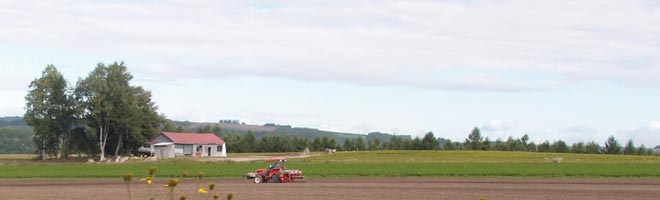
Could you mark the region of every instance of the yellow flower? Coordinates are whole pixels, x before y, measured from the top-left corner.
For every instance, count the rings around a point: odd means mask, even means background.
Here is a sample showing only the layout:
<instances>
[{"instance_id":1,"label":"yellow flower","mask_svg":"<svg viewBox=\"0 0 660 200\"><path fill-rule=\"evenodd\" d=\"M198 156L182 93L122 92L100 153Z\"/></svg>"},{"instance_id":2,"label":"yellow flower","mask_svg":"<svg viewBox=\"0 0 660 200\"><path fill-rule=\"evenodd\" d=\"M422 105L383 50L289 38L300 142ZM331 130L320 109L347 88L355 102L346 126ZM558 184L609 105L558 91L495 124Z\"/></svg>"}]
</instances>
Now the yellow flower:
<instances>
[{"instance_id":1,"label":"yellow flower","mask_svg":"<svg viewBox=\"0 0 660 200\"><path fill-rule=\"evenodd\" d=\"M181 200L186 200L186 197L185 196L181 196L180 199Z\"/></svg>"},{"instance_id":2,"label":"yellow flower","mask_svg":"<svg viewBox=\"0 0 660 200\"><path fill-rule=\"evenodd\" d=\"M198 191L198 193L205 194L209 193L208 192L205 188L199 188Z\"/></svg>"},{"instance_id":3,"label":"yellow flower","mask_svg":"<svg viewBox=\"0 0 660 200\"><path fill-rule=\"evenodd\" d=\"M152 183L153 182L151 177L148 177L144 179L140 179L147 182L147 184L151 185Z\"/></svg>"},{"instance_id":4,"label":"yellow flower","mask_svg":"<svg viewBox=\"0 0 660 200\"><path fill-rule=\"evenodd\" d=\"M234 196L234 194L233 193L229 193L227 196L227 200L232 200Z\"/></svg>"},{"instance_id":5,"label":"yellow flower","mask_svg":"<svg viewBox=\"0 0 660 200\"><path fill-rule=\"evenodd\" d=\"M182 173L182 177L185 178L187 178L189 175L190 174L186 171Z\"/></svg>"},{"instance_id":6,"label":"yellow flower","mask_svg":"<svg viewBox=\"0 0 660 200\"><path fill-rule=\"evenodd\" d=\"M215 186L216 186L215 183L211 183L209 186L209 190L214 190Z\"/></svg>"},{"instance_id":7,"label":"yellow flower","mask_svg":"<svg viewBox=\"0 0 660 200\"><path fill-rule=\"evenodd\" d=\"M219 193L216 193L213 198L215 200L219 199L220 195Z\"/></svg>"},{"instance_id":8,"label":"yellow flower","mask_svg":"<svg viewBox=\"0 0 660 200\"><path fill-rule=\"evenodd\" d=\"M130 173L128 173L123 176L123 180L126 182L130 182L132 179L132 174Z\"/></svg>"},{"instance_id":9,"label":"yellow flower","mask_svg":"<svg viewBox=\"0 0 660 200\"><path fill-rule=\"evenodd\" d=\"M174 178L170 180L165 186L171 189L172 189L178 185L179 181L179 179Z\"/></svg>"}]
</instances>

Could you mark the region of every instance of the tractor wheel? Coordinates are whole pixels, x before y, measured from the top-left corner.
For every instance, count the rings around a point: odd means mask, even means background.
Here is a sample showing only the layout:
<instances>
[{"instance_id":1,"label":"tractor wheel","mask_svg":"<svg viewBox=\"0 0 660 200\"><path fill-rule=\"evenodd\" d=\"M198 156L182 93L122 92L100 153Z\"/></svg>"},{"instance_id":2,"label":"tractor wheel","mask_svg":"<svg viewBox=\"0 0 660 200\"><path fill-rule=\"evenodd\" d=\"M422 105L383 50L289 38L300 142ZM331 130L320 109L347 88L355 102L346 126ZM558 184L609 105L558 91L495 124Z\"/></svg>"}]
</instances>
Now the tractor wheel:
<instances>
[{"instance_id":1,"label":"tractor wheel","mask_svg":"<svg viewBox=\"0 0 660 200\"><path fill-rule=\"evenodd\" d=\"M279 174L274 174L271 179L273 179L271 180L275 183L280 183L282 182L280 178L280 174L278 173Z\"/></svg>"},{"instance_id":2,"label":"tractor wheel","mask_svg":"<svg viewBox=\"0 0 660 200\"><path fill-rule=\"evenodd\" d=\"M263 179L261 176L257 175L256 177L255 175L254 182L256 184L262 183Z\"/></svg>"}]
</instances>

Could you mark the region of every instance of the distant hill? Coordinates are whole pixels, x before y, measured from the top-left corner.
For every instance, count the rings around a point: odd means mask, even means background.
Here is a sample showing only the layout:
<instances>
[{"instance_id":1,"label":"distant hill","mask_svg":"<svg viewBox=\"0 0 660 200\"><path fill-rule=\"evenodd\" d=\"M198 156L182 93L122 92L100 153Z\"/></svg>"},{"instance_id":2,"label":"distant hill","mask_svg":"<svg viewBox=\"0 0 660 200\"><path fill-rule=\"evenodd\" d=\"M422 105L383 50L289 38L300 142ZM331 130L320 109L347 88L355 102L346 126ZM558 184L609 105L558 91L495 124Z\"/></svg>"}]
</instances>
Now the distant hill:
<instances>
[{"instance_id":1,"label":"distant hill","mask_svg":"<svg viewBox=\"0 0 660 200\"><path fill-rule=\"evenodd\" d=\"M353 133L337 132L321 130L313 128L297 127L293 127L289 125L281 125L270 123L262 125L252 125L241 123L236 120L221 120L219 123L205 122L173 121L176 125L182 127L183 131L195 132L208 126L212 128L216 126L220 127L222 135L229 134L235 134L244 135L251 131L258 138L269 135L286 136L297 136L306 137L312 140L316 138L320 138L325 136L329 138L334 138L338 144L342 144L346 138L353 139L361 137L367 141L371 141L377 138L382 142L389 141L393 135L387 133L373 132L366 135L362 134ZM12 116L10 117L0 117L0 127L24 127L28 128L22 117L16 116ZM411 139L411 135L396 135L399 137L406 139ZM27 129L30 135L30 136L22 140L31 140L31 129Z\"/></svg>"},{"instance_id":2,"label":"distant hill","mask_svg":"<svg viewBox=\"0 0 660 200\"><path fill-rule=\"evenodd\" d=\"M22 117L0 117L0 154L10 154L19 153L24 154L29 153L33 153L37 150L33 143L33 138L34 134L31 128L24 122Z\"/></svg>"},{"instance_id":3,"label":"distant hill","mask_svg":"<svg viewBox=\"0 0 660 200\"><path fill-rule=\"evenodd\" d=\"M10 116L8 117L0 117L0 127L13 126L27 126L26 122L23 119L23 117L15 116Z\"/></svg>"},{"instance_id":4,"label":"distant hill","mask_svg":"<svg viewBox=\"0 0 660 200\"><path fill-rule=\"evenodd\" d=\"M262 125L250 125L242 123L238 123L237 121L231 122L227 120L216 123L205 122L201 123L184 121L173 121L177 126L181 126L186 131L195 132L207 126L212 127L219 126L221 129L221 134L238 134L243 135L250 131L254 133L257 138L269 135L288 136L297 136L306 137L313 140L318 137L322 137L335 138L338 144L342 144L346 138L353 139L361 137L367 141L373 140L377 138L381 141L389 141L393 135L385 133L374 132L367 135L354 133L326 131L313 128L295 127L288 125L280 125L269 123ZM411 135L397 135L405 139L411 139Z\"/></svg>"}]
</instances>

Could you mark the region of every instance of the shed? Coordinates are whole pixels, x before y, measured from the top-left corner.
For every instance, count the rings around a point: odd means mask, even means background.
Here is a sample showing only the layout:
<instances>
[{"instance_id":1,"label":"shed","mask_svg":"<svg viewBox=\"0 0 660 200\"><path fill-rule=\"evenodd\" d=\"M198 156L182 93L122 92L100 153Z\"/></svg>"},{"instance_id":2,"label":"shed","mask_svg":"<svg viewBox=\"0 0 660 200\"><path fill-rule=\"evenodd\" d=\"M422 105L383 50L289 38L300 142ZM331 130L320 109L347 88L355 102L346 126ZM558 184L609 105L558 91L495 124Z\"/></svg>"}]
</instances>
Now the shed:
<instances>
[{"instance_id":1,"label":"shed","mask_svg":"<svg viewBox=\"0 0 660 200\"><path fill-rule=\"evenodd\" d=\"M162 155L158 158L170 158L176 156L210 157L226 157L226 144L222 139L213 133L186 133L166 132L162 132L150 141L151 147L154 151L154 155ZM164 149L169 147L173 154L168 154L167 150L163 150L165 153L158 153L159 149ZM160 146L156 145L160 144Z\"/></svg>"}]
</instances>

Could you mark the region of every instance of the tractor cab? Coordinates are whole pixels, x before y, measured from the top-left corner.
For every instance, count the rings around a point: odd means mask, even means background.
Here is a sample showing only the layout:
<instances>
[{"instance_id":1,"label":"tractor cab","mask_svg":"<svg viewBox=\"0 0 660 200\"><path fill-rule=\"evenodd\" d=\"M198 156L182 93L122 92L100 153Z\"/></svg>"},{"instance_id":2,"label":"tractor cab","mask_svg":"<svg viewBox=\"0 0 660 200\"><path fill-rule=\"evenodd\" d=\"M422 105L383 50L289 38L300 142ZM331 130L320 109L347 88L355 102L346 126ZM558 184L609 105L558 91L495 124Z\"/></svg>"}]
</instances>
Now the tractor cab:
<instances>
[{"instance_id":1,"label":"tractor cab","mask_svg":"<svg viewBox=\"0 0 660 200\"><path fill-rule=\"evenodd\" d=\"M270 182L279 183L283 183L292 182L296 179L303 179L302 172L298 170L286 170L286 159L282 158L272 158L274 159L266 160L266 162L272 163L268 168L262 169L258 169L253 173L248 173L246 176L247 179L253 179L255 183Z\"/></svg>"}]
</instances>

